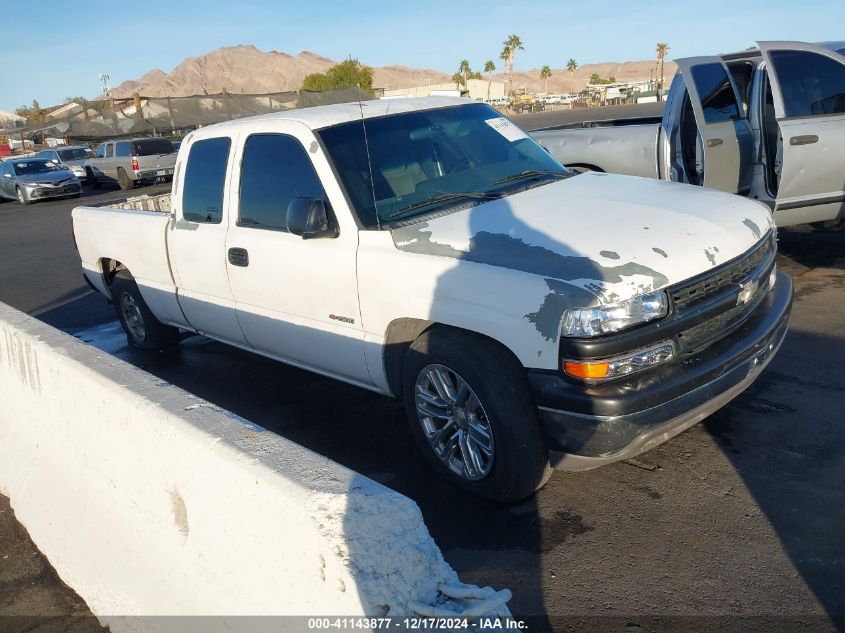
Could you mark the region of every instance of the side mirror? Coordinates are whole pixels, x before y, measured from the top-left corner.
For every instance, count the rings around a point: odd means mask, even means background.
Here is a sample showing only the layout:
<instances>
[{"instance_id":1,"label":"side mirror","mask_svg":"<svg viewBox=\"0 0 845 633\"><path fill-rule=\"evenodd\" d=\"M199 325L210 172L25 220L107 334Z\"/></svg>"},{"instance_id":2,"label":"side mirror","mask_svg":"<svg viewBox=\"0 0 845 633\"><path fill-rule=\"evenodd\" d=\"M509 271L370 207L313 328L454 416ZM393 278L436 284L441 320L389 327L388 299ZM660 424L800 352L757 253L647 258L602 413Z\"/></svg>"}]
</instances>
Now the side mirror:
<instances>
[{"instance_id":1,"label":"side mirror","mask_svg":"<svg viewBox=\"0 0 845 633\"><path fill-rule=\"evenodd\" d=\"M7 178L11 179L12 178L12 174L8 173L3 173L4 177Z\"/></svg>"},{"instance_id":2,"label":"side mirror","mask_svg":"<svg viewBox=\"0 0 845 633\"><path fill-rule=\"evenodd\" d=\"M322 199L302 197L292 199L289 204L286 217L288 231L305 239L324 237L335 238L338 234L338 228L329 218L327 210Z\"/></svg>"}]
</instances>

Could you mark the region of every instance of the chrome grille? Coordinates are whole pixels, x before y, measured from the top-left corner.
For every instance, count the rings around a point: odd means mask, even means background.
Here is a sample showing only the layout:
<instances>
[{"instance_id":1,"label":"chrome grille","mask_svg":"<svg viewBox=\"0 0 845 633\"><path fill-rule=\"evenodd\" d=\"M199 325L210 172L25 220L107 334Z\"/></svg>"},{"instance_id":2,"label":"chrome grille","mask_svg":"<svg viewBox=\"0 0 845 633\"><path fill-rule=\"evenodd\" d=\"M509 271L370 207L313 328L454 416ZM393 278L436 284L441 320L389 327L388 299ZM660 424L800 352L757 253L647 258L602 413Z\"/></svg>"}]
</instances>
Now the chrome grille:
<instances>
[{"instance_id":1,"label":"chrome grille","mask_svg":"<svg viewBox=\"0 0 845 633\"><path fill-rule=\"evenodd\" d=\"M702 278L695 279L683 285L670 289L670 295L675 308L688 306L704 299L730 284L744 281L750 273L763 263L774 257L775 248L775 239L774 234L770 232L752 251L706 275Z\"/></svg>"}]
</instances>

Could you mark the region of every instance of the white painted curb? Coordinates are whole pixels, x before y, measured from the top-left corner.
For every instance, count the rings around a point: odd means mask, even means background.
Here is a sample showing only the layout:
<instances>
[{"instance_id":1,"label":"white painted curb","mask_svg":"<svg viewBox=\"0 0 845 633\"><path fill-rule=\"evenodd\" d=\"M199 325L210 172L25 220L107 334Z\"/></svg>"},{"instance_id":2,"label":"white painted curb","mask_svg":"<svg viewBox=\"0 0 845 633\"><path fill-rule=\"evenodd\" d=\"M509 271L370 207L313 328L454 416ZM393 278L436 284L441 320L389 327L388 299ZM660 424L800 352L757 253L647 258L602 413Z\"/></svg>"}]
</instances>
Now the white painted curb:
<instances>
[{"instance_id":1,"label":"white painted curb","mask_svg":"<svg viewBox=\"0 0 845 633\"><path fill-rule=\"evenodd\" d=\"M167 618L109 618L130 615L374 615L411 613L410 604L435 604L440 583L457 584L457 577L431 538L415 502L371 480L70 337L0 303L0 491L10 497L17 516L63 580L84 598L94 613L114 631L162 629ZM203 622L203 630L239 630L224 618Z\"/></svg>"}]
</instances>

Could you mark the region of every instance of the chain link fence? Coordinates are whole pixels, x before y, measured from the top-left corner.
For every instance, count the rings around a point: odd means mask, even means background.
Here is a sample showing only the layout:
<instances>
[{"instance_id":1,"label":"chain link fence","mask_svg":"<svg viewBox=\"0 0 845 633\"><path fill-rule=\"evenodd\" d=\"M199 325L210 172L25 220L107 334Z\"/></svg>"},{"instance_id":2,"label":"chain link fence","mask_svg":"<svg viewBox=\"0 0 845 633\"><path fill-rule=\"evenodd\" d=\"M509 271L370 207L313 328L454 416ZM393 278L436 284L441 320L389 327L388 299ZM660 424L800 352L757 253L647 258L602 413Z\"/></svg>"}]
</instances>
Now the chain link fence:
<instances>
[{"instance_id":1,"label":"chain link fence","mask_svg":"<svg viewBox=\"0 0 845 633\"><path fill-rule=\"evenodd\" d=\"M357 101L374 98L371 92L355 88L313 92L294 91L262 94L240 94L226 93L210 95L158 98L137 96L127 99L107 99L71 104L47 115L43 121L24 127L9 129L9 135L28 137L35 135L43 137L63 137L68 140L81 141L99 141L110 138L141 136L170 136L215 123L297 108Z\"/></svg>"}]
</instances>

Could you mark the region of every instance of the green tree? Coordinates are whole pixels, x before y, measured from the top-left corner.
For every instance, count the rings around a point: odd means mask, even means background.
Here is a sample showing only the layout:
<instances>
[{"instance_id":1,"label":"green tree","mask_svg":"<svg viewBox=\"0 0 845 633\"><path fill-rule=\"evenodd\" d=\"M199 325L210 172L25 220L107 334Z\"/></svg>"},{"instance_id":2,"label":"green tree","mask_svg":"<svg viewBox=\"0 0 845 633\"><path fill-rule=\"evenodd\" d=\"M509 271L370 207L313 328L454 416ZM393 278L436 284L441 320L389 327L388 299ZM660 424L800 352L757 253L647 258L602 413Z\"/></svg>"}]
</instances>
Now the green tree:
<instances>
[{"instance_id":1,"label":"green tree","mask_svg":"<svg viewBox=\"0 0 845 633\"><path fill-rule=\"evenodd\" d=\"M657 44L657 57L659 68L659 78L658 90L662 90L664 83L664 59L669 49L668 44L661 42Z\"/></svg>"},{"instance_id":2,"label":"green tree","mask_svg":"<svg viewBox=\"0 0 845 633\"><path fill-rule=\"evenodd\" d=\"M602 79L598 73L593 73L590 75L589 82L591 84L597 84L602 83Z\"/></svg>"},{"instance_id":3,"label":"green tree","mask_svg":"<svg viewBox=\"0 0 845 633\"><path fill-rule=\"evenodd\" d=\"M570 93L573 93L573 79L574 73L577 69L578 65L575 59L570 58L567 63L566 68L569 73L570 77Z\"/></svg>"},{"instance_id":4,"label":"green tree","mask_svg":"<svg viewBox=\"0 0 845 633\"><path fill-rule=\"evenodd\" d=\"M540 77L542 81L543 79L544 85L544 93L548 94L547 93L547 86L548 78L552 77L552 72L550 66L544 65L540 71Z\"/></svg>"},{"instance_id":5,"label":"green tree","mask_svg":"<svg viewBox=\"0 0 845 633\"><path fill-rule=\"evenodd\" d=\"M487 73L488 86L487 93L487 100L490 101L490 95L492 80L492 73L496 70L496 66L492 60L487 60L484 65L484 72Z\"/></svg>"},{"instance_id":6,"label":"green tree","mask_svg":"<svg viewBox=\"0 0 845 633\"><path fill-rule=\"evenodd\" d=\"M64 103L66 104L74 102L79 104L83 104L86 100L84 97L78 96L74 96L76 97L66 97L63 102Z\"/></svg>"},{"instance_id":7,"label":"green tree","mask_svg":"<svg viewBox=\"0 0 845 633\"><path fill-rule=\"evenodd\" d=\"M512 77L515 55L517 50L524 50L523 42L518 35L512 33L503 43L503 49L500 54L500 58L505 62L506 72L507 91L510 95L513 91L513 82Z\"/></svg>"},{"instance_id":8,"label":"green tree","mask_svg":"<svg viewBox=\"0 0 845 633\"><path fill-rule=\"evenodd\" d=\"M38 101L38 100L33 99L31 107L21 106L15 110L15 114L27 118L30 123L35 123L43 121L46 116Z\"/></svg>"},{"instance_id":9,"label":"green tree","mask_svg":"<svg viewBox=\"0 0 845 633\"><path fill-rule=\"evenodd\" d=\"M374 72L372 68L361 63L356 59L350 58L330 68L324 73L316 73L308 75L303 79L301 90L313 92L354 87L358 87L368 91L372 90Z\"/></svg>"}]
</instances>

